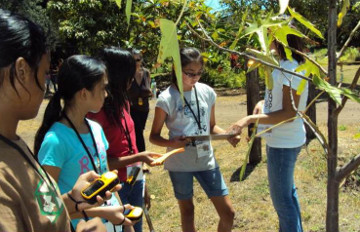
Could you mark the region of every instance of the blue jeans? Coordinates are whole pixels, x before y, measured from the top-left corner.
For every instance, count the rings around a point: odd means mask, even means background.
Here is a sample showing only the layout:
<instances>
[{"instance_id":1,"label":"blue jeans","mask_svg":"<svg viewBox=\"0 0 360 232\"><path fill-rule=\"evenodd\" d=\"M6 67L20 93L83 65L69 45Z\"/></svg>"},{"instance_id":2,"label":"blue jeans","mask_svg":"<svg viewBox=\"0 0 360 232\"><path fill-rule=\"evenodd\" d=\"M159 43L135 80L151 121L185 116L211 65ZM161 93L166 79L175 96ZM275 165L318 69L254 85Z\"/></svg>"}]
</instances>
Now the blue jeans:
<instances>
[{"instance_id":1,"label":"blue jeans","mask_svg":"<svg viewBox=\"0 0 360 232\"><path fill-rule=\"evenodd\" d=\"M134 206L144 207L143 206L143 196L144 180L139 180L135 182L133 186L130 185L126 183L122 183L122 187L118 192L121 200L124 205L126 204L130 204ZM143 223L142 217L139 222L137 222L134 226L135 232L142 232L142 221Z\"/></svg>"},{"instance_id":2,"label":"blue jeans","mask_svg":"<svg viewBox=\"0 0 360 232\"><path fill-rule=\"evenodd\" d=\"M211 170L190 172L177 172L169 171L169 173L173 186L175 197L179 200L187 200L193 198L193 181L194 177L196 178L203 189L209 198L217 196L224 196L228 195L228 189L221 173L219 167Z\"/></svg>"},{"instance_id":3,"label":"blue jeans","mask_svg":"<svg viewBox=\"0 0 360 232\"><path fill-rule=\"evenodd\" d=\"M275 148L266 146L268 159L267 162L268 176L271 198L275 209L278 215L280 228L279 232L303 232L302 226L300 208L298 200L297 193L294 182L294 169L297 157L302 147L292 148Z\"/></svg>"}]
</instances>

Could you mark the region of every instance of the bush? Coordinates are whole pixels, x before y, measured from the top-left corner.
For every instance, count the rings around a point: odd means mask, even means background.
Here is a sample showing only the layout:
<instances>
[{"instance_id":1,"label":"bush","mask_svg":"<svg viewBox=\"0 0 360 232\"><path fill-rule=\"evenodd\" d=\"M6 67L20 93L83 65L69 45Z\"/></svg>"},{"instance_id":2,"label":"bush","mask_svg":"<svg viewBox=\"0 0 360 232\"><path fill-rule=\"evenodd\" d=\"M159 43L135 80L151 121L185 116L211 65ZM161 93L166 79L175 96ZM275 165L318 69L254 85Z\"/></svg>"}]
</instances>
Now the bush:
<instances>
[{"instance_id":1,"label":"bush","mask_svg":"<svg viewBox=\"0 0 360 232\"><path fill-rule=\"evenodd\" d=\"M241 88L245 86L246 82L246 80L245 71L241 70L238 70L235 72L229 67L222 68L221 65L220 67L216 69L210 68L207 69L203 75L201 81L208 84L213 87L220 87L237 88Z\"/></svg>"},{"instance_id":2,"label":"bush","mask_svg":"<svg viewBox=\"0 0 360 232\"><path fill-rule=\"evenodd\" d=\"M353 62L359 59L360 59L360 53L358 49L354 47L350 47L346 49L343 54L342 57L340 57L339 61L342 62Z\"/></svg>"}]
</instances>

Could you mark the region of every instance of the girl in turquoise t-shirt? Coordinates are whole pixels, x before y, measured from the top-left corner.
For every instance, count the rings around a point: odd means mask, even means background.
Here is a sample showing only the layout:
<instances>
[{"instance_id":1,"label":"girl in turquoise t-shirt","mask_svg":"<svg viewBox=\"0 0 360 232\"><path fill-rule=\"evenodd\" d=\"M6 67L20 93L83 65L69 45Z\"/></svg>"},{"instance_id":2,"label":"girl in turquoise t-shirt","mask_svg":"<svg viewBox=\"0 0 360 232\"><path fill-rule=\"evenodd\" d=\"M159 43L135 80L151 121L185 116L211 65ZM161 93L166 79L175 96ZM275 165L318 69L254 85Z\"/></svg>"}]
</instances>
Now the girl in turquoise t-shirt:
<instances>
[{"instance_id":1,"label":"girl in turquoise t-shirt","mask_svg":"<svg viewBox=\"0 0 360 232\"><path fill-rule=\"evenodd\" d=\"M86 119L85 116L88 112L96 112L100 110L104 102L106 95L105 87L106 85L106 69L103 63L96 59L82 55L75 55L68 58L61 67L58 78L58 90L51 99L45 111L43 122L36 135L34 150L38 157L40 163L51 176L58 182L61 193L67 192L71 189L79 175L85 172L92 170L96 171L99 175L108 171L106 151L108 148L108 143L100 125L93 121ZM107 207L96 207L71 216L76 218L100 216L115 225L126 225L130 226L134 224L123 216L124 208L132 206L120 206L117 195L113 194L113 197L106 203ZM116 227L108 224L108 231L121 231L121 226ZM61 100L64 100L64 107L61 106ZM75 225L79 220L72 220Z\"/></svg>"}]
</instances>

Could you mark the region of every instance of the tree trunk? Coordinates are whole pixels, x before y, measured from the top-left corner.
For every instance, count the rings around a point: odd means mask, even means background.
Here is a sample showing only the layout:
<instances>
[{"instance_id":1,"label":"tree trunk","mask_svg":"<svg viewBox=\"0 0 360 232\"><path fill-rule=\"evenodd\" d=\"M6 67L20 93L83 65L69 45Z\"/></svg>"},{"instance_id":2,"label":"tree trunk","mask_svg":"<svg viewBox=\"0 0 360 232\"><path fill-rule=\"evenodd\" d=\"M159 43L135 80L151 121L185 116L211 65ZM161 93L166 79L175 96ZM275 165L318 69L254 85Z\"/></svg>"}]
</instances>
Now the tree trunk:
<instances>
[{"instance_id":1,"label":"tree trunk","mask_svg":"<svg viewBox=\"0 0 360 232\"><path fill-rule=\"evenodd\" d=\"M260 94L259 96L260 91L259 82L258 71L256 68L255 70L251 72L246 74L246 79L247 101L247 114L249 115L253 113L253 110L255 106L260 100ZM261 140L260 138L256 138L253 144L249 157L249 163L254 165L258 164L261 160ZM252 129L254 126L252 123L248 128L248 133L249 137L250 137L252 133Z\"/></svg>"},{"instance_id":2,"label":"tree trunk","mask_svg":"<svg viewBox=\"0 0 360 232\"><path fill-rule=\"evenodd\" d=\"M326 232L339 232L339 217L338 213L339 199L339 184L336 178L337 158L337 153L338 139L337 130L338 118L336 112L336 103L329 96L328 105L328 141L329 145L328 164L328 174L327 199ZM336 56L336 29L337 17L336 0L329 0L329 12L328 19L329 23L328 30L328 72L330 80L330 85L336 86L336 65L337 61Z\"/></svg>"},{"instance_id":3,"label":"tree trunk","mask_svg":"<svg viewBox=\"0 0 360 232\"><path fill-rule=\"evenodd\" d=\"M316 138L316 136L314 132L310 128L307 124L305 124L306 132L306 145L308 145L312 140ZM314 103L308 110L306 113L307 116L311 119L314 124L316 124L316 103ZM316 96L316 92L315 85L309 83L309 93L308 97L307 106Z\"/></svg>"}]
</instances>

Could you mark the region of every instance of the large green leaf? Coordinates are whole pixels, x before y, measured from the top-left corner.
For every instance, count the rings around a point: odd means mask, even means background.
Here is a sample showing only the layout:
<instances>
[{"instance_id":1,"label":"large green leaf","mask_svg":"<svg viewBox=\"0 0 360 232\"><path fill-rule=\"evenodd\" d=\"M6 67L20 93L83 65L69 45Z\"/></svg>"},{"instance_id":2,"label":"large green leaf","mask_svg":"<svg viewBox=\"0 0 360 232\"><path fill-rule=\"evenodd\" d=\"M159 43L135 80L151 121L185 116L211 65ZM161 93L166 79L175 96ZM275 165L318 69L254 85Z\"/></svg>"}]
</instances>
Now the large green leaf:
<instances>
[{"instance_id":1,"label":"large green leaf","mask_svg":"<svg viewBox=\"0 0 360 232\"><path fill-rule=\"evenodd\" d=\"M288 9L292 17L294 18L306 27L313 32L318 36L323 39L325 39L324 38L319 30L315 28L315 26L309 21L301 15L298 13L294 11L289 7L288 8Z\"/></svg>"},{"instance_id":2,"label":"large green leaf","mask_svg":"<svg viewBox=\"0 0 360 232\"><path fill-rule=\"evenodd\" d=\"M265 83L266 87L270 90L272 90L273 86L273 85L272 69L271 68L267 66L263 66L264 70L265 78Z\"/></svg>"},{"instance_id":3,"label":"large green leaf","mask_svg":"<svg viewBox=\"0 0 360 232\"><path fill-rule=\"evenodd\" d=\"M338 88L329 84L329 83L322 79L315 76L313 79L313 82L319 89L324 90L325 90L334 101L336 101L336 103L341 104L341 95L343 95L350 99L358 103L360 103L360 99L359 95L355 93L351 90L346 88Z\"/></svg>"},{"instance_id":4,"label":"large green leaf","mask_svg":"<svg viewBox=\"0 0 360 232\"><path fill-rule=\"evenodd\" d=\"M239 181L242 181L243 178L245 173L246 168L249 158L256 136L255 137L257 129L259 120L257 120L254 125L250 140L248 144L248 148L245 159L240 172L239 177Z\"/></svg>"},{"instance_id":5,"label":"large green leaf","mask_svg":"<svg viewBox=\"0 0 360 232\"><path fill-rule=\"evenodd\" d=\"M313 63L307 59L306 59L305 63L302 64L297 67L295 71L298 72L300 72L305 71L305 72L304 76L309 77L311 75L318 76L316 77L321 77L320 72L320 70L318 66L317 66Z\"/></svg>"},{"instance_id":6,"label":"large green leaf","mask_svg":"<svg viewBox=\"0 0 360 232\"><path fill-rule=\"evenodd\" d=\"M268 28L286 23L287 23L287 21L279 20L275 20L271 19L270 15L269 15L264 19L259 18L252 23L249 23L248 27L246 28L245 33L242 37L256 33L257 34L259 38L258 37L262 50L266 53L268 53L268 48L267 43L268 39L267 38Z\"/></svg>"},{"instance_id":7,"label":"large green leaf","mask_svg":"<svg viewBox=\"0 0 360 232\"><path fill-rule=\"evenodd\" d=\"M126 5L126 9L125 9L127 20L128 27L130 24L131 11L132 7L132 0L127 0Z\"/></svg>"},{"instance_id":8,"label":"large green leaf","mask_svg":"<svg viewBox=\"0 0 360 232\"><path fill-rule=\"evenodd\" d=\"M289 0L279 0L280 9L279 14L284 14L284 13L286 10L288 6Z\"/></svg>"},{"instance_id":9,"label":"large green leaf","mask_svg":"<svg viewBox=\"0 0 360 232\"><path fill-rule=\"evenodd\" d=\"M355 93L351 90L346 88L341 88L342 92L343 95L349 98L349 99L357 102L360 103L360 99L359 95Z\"/></svg>"},{"instance_id":10,"label":"large green leaf","mask_svg":"<svg viewBox=\"0 0 360 232\"><path fill-rule=\"evenodd\" d=\"M343 0L343 5L341 11L340 13L339 11L338 17L337 26L340 27L343 21L343 18L346 14L350 7L350 0Z\"/></svg>"},{"instance_id":11,"label":"large green leaf","mask_svg":"<svg viewBox=\"0 0 360 232\"><path fill-rule=\"evenodd\" d=\"M315 75L312 80L315 86L321 90L322 90L326 91L329 95L336 103L340 105L341 103L341 90L331 85L323 79Z\"/></svg>"},{"instance_id":12,"label":"large green leaf","mask_svg":"<svg viewBox=\"0 0 360 232\"><path fill-rule=\"evenodd\" d=\"M301 81L297 89L297 90L296 94L299 95L301 95L305 89L305 88L307 84L307 80L304 79L302 80Z\"/></svg>"},{"instance_id":13,"label":"large green leaf","mask_svg":"<svg viewBox=\"0 0 360 232\"><path fill-rule=\"evenodd\" d=\"M178 86L182 96L183 94L182 73L180 55L179 45L177 35L177 28L174 22L166 19L160 19L160 28L162 35L160 43L159 53L157 61L159 64L164 63L165 59L169 57L172 57L174 64L174 65L177 81Z\"/></svg>"},{"instance_id":14,"label":"large green leaf","mask_svg":"<svg viewBox=\"0 0 360 232\"><path fill-rule=\"evenodd\" d=\"M264 53L254 49L248 49L250 48L246 49L246 52L256 57L257 58L274 65L279 66L279 64L276 59L275 60L273 56L270 56Z\"/></svg>"}]
</instances>

